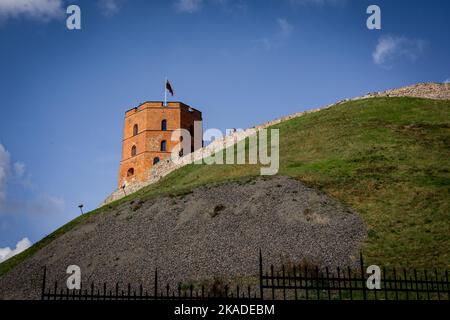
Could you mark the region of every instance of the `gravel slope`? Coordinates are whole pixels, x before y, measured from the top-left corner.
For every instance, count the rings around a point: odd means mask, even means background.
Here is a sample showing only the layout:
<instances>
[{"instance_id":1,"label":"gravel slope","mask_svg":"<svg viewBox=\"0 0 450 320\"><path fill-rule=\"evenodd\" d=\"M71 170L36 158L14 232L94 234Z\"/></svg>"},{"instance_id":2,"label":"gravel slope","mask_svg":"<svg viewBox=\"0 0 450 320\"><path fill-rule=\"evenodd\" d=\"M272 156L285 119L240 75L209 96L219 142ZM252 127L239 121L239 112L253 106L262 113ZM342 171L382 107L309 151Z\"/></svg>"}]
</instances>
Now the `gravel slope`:
<instances>
[{"instance_id":1,"label":"gravel slope","mask_svg":"<svg viewBox=\"0 0 450 320\"><path fill-rule=\"evenodd\" d=\"M274 177L198 188L189 194L177 197L161 197L146 201L136 201L122 205L105 213L93 216L64 235L12 270L0 279L0 299L38 299L41 287L42 266L47 265L49 281L56 280L63 284L66 278L65 271L68 265L75 264L81 266L83 282L112 283L142 283L150 289L153 283L154 267L158 267L161 283L175 285L179 282L195 281L204 279L252 276L258 274L258 251L262 248L265 264L271 263L308 261L330 266L353 264L361 242L366 236L365 226L358 215L335 201L295 180L287 177Z\"/></svg>"}]
</instances>

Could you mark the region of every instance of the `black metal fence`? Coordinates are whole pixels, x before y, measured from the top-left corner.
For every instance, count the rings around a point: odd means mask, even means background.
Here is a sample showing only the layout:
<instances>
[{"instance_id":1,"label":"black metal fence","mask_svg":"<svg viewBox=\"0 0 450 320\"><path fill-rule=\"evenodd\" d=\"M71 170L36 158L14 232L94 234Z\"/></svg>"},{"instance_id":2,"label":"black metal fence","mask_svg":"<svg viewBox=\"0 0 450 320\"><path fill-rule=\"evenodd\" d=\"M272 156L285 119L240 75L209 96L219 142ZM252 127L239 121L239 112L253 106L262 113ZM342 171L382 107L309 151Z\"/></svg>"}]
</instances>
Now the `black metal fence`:
<instances>
[{"instance_id":1,"label":"black metal fence","mask_svg":"<svg viewBox=\"0 0 450 320\"><path fill-rule=\"evenodd\" d=\"M321 300L325 299L332 300L450 300L450 284L447 270L440 273L436 270L431 273L425 270L421 272L414 270L408 273L405 268L400 271L394 269L390 270L382 269L380 280L380 289L369 289L367 283L369 275L366 270L361 253L360 258L360 265L358 269L348 267L342 269L338 267L332 271L328 268L301 266L294 266L287 268L283 264L280 270L274 271L274 266L270 265L270 271L263 271L262 257L260 254L260 295L261 299L286 300Z\"/></svg>"},{"instance_id":2,"label":"black metal fence","mask_svg":"<svg viewBox=\"0 0 450 320\"><path fill-rule=\"evenodd\" d=\"M243 287L238 285L231 290L227 285L218 288L214 286L206 288L204 285L199 288L194 288L193 284L188 286L180 284L175 288L169 286L159 287L157 269L155 270L154 279L154 284L151 290L144 289L142 283L137 287L133 287L130 283L124 288L117 283L112 288L105 283L96 286L93 281L88 288L81 288L77 290L71 290L59 287L57 281L54 282L52 287L47 287L46 268L44 268L43 284L41 295L41 300L189 300L222 299L258 299L257 293L249 286Z\"/></svg>"},{"instance_id":3,"label":"black metal fence","mask_svg":"<svg viewBox=\"0 0 450 320\"><path fill-rule=\"evenodd\" d=\"M332 271L328 268L313 267L305 265L282 266L277 270L271 265L268 271L264 269L262 255L260 251L259 262L259 285L252 286L241 286L237 285L232 288L226 285L218 287L214 286L204 287L184 286L180 284L174 288L168 285L160 287L158 281L158 271L155 269L153 288L149 290L144 289L142 284L134 288L129 283L125 288L116 283L112 288L105 283L96 285L93 281L90 286L76 290L59 287L57 282L47 288L47 272L44 266L44 272L41 296L41 300L194 300L227 299L291 300L321 300L325 299L334 300L450 300L450 285L448 271L440 273L436 270L431 273L425 270L421 272L414 270L408 273L404 268L400 272L395 269L390 270L382 269L380 283L380 289L369 289L367 285L368 275L361 254L359 268L337 268Z\"/></svg>"}]
</instances>

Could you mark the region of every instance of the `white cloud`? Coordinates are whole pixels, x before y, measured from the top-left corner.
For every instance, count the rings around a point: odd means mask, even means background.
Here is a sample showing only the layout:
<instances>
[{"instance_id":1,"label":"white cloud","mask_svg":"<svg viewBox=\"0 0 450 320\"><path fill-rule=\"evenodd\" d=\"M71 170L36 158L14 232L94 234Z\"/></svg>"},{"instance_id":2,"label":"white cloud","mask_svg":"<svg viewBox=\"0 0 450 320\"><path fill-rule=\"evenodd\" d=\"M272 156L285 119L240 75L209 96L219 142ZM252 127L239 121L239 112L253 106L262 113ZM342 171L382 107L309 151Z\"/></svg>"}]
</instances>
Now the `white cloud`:
<instances>
[{"instance_id":1,"label":"white cloud","mask_svg":"<svg viewBox=\"0 0 450 320\"><path fill-rule=\"evenodd\" d=\"M203 0L176 0L175 4L175 8L178 12L182 12L193 13L198 11L201 9Z\"/></svg>"},{"instance_id":2,"label":"white cloud","mask_svg":"<svg viewBox=\"0 0 450 320\"><path fill-rule=\"evenodd\" d=\"M294 28L293 27L287 20L288 19L280 18L277 21L279 27L281 31L281 34L285 37L289 37L292 33Z\"/></svg>"},{"instance_id":3,"label":"white cloud","mask_svg":"<svg viewBox=\"0 0 450 320\"><path fill-rule=\"evenodd\" d=\"M64 210L65 206L65 202L63 198L46 194L41 194L37 199L34 210L31 212L40 212L44 213L53 212L61 212Z\"/></svg>"},{"instance_id":4,"label":"white cloud","mask_svg":"<svg viewBox=\"0 0 450 320\"><path fill-rule=\"evenodd\" d=\"M26 168L25 164L19 162L15 162L17 163L14 163L14 169L15 175L19 178L23 177L25 172Z\"/></svg>"},{"instance_id":5,"label":"white cloud","mask_svg":"<svg viewBox=\"0 0 450 320\"><path fill-rule=\"evenodd\" d=\"M9 167L10 160L10 156L8 152L1 143L0 145L0 206L2 205L6 198L6 186L7 174Z\"/></svg>"},{"instance_id":6,"label":"white cloud","mask_svg":"<svg viewBox=\"0 0 450 320\"><path fill-rule=\"evenodd\" d=\"M254 40L254 44L255 43L259 46L257 47L261 46L267 51L271 50L273 46L273 41L271 39L267 38L262 38L260 39Z\"/></svg>"},{"instance_id":7,"label":"white cloud","mask_svg":"<svg viewBox=\"0 0 450 320\"><path fill-rule=\"evenodd\" d=\"M374 62L379 65L384 65L398 58L406 58L412 62L416 60L423 53L426 43L426 42L420 39L409 39L405 37L397 37L388 35L380 37L377 44L375 49L372 55Z\"/></svg>"},{"instance_id":8,"label":"white cloud","mask_svg":"<svg viewBox=\"0 0 450 320\"><path fill-rule=\"evenodd\" d=\"M118 13L120 8L120 4L121 0L98 0L98 5L100 9L102 14L109 17L114 15Z\"/></svg>"},{"instance_id":9,"label":"white cloud","mask_svg":"<svg viewBox=\"0 0 450 320\"><path fill-rule=\"evenodd\" d=\"M20 253L29 248L32 244L28 238L24 238L18 242L15 249L12 249L8 247L2 248L0 248L0 263Z\"/></svg>"},{"instance_id":10,"label":"white cloud","mask_svg":"<svg viewBox=\"0 0 450 320\"><path fill-rule=\"evenodd\" d=\"M11 169L9 152L0 143L0 216L5 213L8 214L39 214L60 213L64 211L65 207L64 199L59 197L53 196L41 191L38 192L31 181L29 176L25 174L26 170L26 165L20 162L15 162ZM19 185L26 189L30 192L26 200L20 199L10 199L10 197L6 197L6 186L10 183L14 183Z\"/></svg>"},{"instance_id":11,"label":"white cloud","mask_svg":"<svg viewBox=\"0 0 450 320\"><path fill-rule=\"evenodd\" d=\"M214 6L227 13L231 13L244 12L247 10L247 4L245 0L174 0L174 7L177 12L184 13L194 13L202 10L203 6L208 4L209 5Z\"/></svg>"},{"instance_id":12,"label":"white cloud","mask_svg":"<svg viewBox=\"0 0 450 320\"><path fill-rule=\"evenodd\" d=\"M0 0L0 18L7 19L7 18L26 17L36 19L36 20L47 21L61 17L64 15L64 10L62 6L63 2L62 0Z\"/></svg>"},{"instance_id":13,"label":"white cloud","mask_svg":"<svg viewBox=\"0 0 450 320\"><path fill-rule=\"evenodd\" d=\"M444 82L444 84L450 84L450 78L447 78Z\"/></svg>"},{"instance_id":14,"label":"white cloud","mask_svg":"<svg viewBox=\"0 0 450 320\"><path fill-rule=\"evenodd\" d=\"M256 43L260 47L267 51L274 49L286 42L287 38L291 36L294 28L285 18L279 18L276 20L277 26L277 30L271 35L263 37L252 42Z\"/></svg>"},{"instance_id":15,"label":"white cloud","mask_svg":"<svg viewBox=\"0 0 450 320\"><path fill-rule=\"evenodd\" d=\"M243 1L245 0L210 0L213 4L217 6L222 10L229 13L244 11L247 9L247 4Z\"/></svg>"},{"instance_id":16,"label":"white cloud","mask_svg":"<svg viewBox=\"0 0 450 320\"><path fill-rule=\"evenodd\" d=\"M346 4L348 0L289 0L290 4L294 6L342 6Z\"/></svg>"},{"instance_id":17,"label":"white cloud","mask_svg":"<svg viewBox=\"0 0 450 320\"><path fill-rule=\"evenodd\" d=\"M30 215L28 216L47 215L60 214L64 212L65 208L65 200L61 197L53 196L46 193L41 193L37 194L31 194L26 200L20 199L6 199L3 206L0 211L0 218L2 214L9 215L19 215L23 216Z\"/></svg>"}]
</instances>

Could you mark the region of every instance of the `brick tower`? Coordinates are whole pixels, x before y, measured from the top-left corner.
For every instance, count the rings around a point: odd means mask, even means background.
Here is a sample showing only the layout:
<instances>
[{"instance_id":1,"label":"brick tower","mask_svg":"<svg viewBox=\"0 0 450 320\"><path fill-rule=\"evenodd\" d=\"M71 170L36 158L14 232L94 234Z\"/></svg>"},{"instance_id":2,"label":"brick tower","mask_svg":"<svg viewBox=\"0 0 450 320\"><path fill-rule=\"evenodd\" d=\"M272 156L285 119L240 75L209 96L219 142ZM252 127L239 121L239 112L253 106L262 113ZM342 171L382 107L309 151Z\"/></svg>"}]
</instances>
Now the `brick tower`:
<instances>
[{"instance_id":1,"label":"brick tower","mask_svg":"<svg viewBox=\"0 0 450 320\"><path fill-rule=\"evenodd\" d=\"M189 131L191 135L191 150L185 150L181 149L180 155L185 155L195 150L194 145L194 141L203 138L194 136L194 131L197 131L198 124L196 124L196 130L194 130L194 122L202 121L202 116L201 112L181 102L168 102L166 107L163 102L146 102L136 107L125 112L124 129L124 134L122 152L122 159L120 165L118 188L120 188L124 185L136 182L145 182L148 178L148 171L152 166L160 161L170 158L172 150L175 146L180 144L181 138L171 141L172 133L177 129L185 129ZM198 134L201 135L201 122L200 129ZM197 142L196 147L199 147Z\"/></svg>"}]
</instances>

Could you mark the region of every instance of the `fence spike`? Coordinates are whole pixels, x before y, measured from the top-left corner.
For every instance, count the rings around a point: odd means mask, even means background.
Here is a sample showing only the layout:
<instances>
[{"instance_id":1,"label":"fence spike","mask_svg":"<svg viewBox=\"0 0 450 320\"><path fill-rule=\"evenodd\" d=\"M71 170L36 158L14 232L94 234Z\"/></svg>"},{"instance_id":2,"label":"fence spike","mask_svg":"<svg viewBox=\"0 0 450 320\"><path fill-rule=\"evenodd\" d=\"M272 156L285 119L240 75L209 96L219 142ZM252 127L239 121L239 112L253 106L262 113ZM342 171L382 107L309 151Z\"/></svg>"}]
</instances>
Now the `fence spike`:
<instances>
[{"instance_id":1,"label":"fence spike","mask_svg":"<svg viewBox=\"0 0 450 320\"><path fill-rule=\"evenodd\" d=\"M45 296L46 282L46 266L44 266L43 269L43 276L42 287L41 296L41 300L45 300Z\"/></svg>"},{"instance_id":2,"label":"fence spike","mask_svg":"<svg viewBox=\"0 0 450 320\"><path fill-rule=\"evenodd\" d=\"M285 267L283 263L282 266L282 277L283 293L283 299L286 300L286 293L285 278Z\"/></svg>"},{"instance_id":3,"label":"fence spike","mask_svg":"<svg viewBox=\"0 0 450 320\"><path fill-rule=\"evenodd\" d=\"M309 291L308 278L308 269L306 265L305 264L304 269L305 275L304 273L305 279L306 299L307 300L309 300L309 294L308 289Z\"/></svg>"},{"instance_id":4,"label":"fence spike","mask_svg":"<svg viewBox=\"0 0 450 320\"><path fill-rule=\"evenodd\" d=\"M326 268L327 287L328 296L328 300L331 300L331 294L330 285L329 272L328 265Z\"/></svg>"},{"instance_id":5,"label":"fence spike","mask_svg":"<svg viewBox=\"0 0 450 320\"><path fill-rule=\"evenodd\" d=\"M263 283L263 266L262 255L262 251L260 247L259 254L259 271L260 275L259 279L260 285L260 296L261 300L264 300ZM266 280L267 282L267 279Z\"/></svg>"},{"instance_id":6,"label":"fence spike","mask_svg":"<svg viewBox=\"0 0 450 320\"><path fill-rule=\"evenodd\" d=\"M446 278L447 292L448 298L450 301L450 285L448 275L448 270L446 270L445 273Z\"/></svg>"},{"instance_id":7,"label":"fence spike","mask_svg":"<svg viewBox=\"0 0 450 320\"><path fill-rule=\"evenodd\" d=\"M158 291L158 272L157 267L155 267L155 271L154 286L154 296L156 300L158 295L158 293L157 295Z\"/></svg>"},{"instance_id":8,"label":"fence spike","mask_svg":"<svg viewBox=\"0 0 450 320\"><path fill-rule=\"evenodd\" d=\"M298 300L297 285L297 275L295 263L293 267L294 283L294 290L295 300Z\"/></svg>"},{"instance_id":9,"label":"fence spike","mask_svg":"<svg viewBox=\"0 0 450 320\"><path fill-rule=\"evenodd\" d=\"M435 269L435 275L437 287L438 300L441 300L440 296L439 281L438 276L438 272L436 268Z\"/></svg>"},{"instance_id":10,"label":"fence spike","mask_svg":"<svg viewBox=\"0 0 450 320\"><path fill-rule=\"evenodd\" d=\"M415 268L414 270L415 283L416 287L416 297L418 301L419 299L419 290L418 285L419 285L417 277L417 271Z\"/></svg>"},{"instance_id":11,"label":"fence spike","mask_svg":"<svg viewBox=\"0 0 450 320\"><path fill-rule=\"evenodd\" d=\"M349 284L350 300L353 300L353 294L352 285L352 281L351 270L349 266L347 268L348 274Z\"/></svg>"},{"instance_id":12,"label":"fence spike","mask_svg":"<svg viewBox=\"0 0 450 320\"><path fill-rule=\"evenodd\" d=\"M398 297L397 279L396 270L397 269L393 268L394 280L394 287L396 300L400 299Z\"/></svg>"},{"instance_id":13,"label":"fence spike","mask_svg":"<svg viewBox=\"0 0 450 320\"><path fill-rule=\"evenodd\" d=\"M54 300L56 300L57 290L57 281L55 281L54 286Z\"/></svg>"},{"instance_id":14,"label":"fence spike","mask_svg":"<svg viewBox=\"0 0 450 320\"><path fill-rule=\"evenodd\" d=\"M339 299L342 300L341 284L341 280L340 269L341 268L337 267L338 283L338 289ZM345 274L344 276L344 280L345 280ZM344 286L345 286L345 282L344 281Z\"/></svg>"},{"instance_id":15,"label":"fence spike","mask_svg":"<svg viewBox=\"0 0 450 320\"><path fill-rule=\"evenodd\" d=\"M365 274L363 258L362 251L360 251L360 258L361 276L361 280L363 295L363 300L367 300L366 291Z\"/></svg>"},{"instance_id":16,"label":"fence spike","mask_svg":"<svg viewBox=\"0 0 450 320\"><path fill-rule=\"evenodd\" d=\"M405 269L403 267L403 272L404 280L406 295L406 300L409 300L409 296L408 281L407 273Z\"/></svg>"},{"instance_id":17,"label":"fence spike","mask_svg":"<svg viewBox=\"0 0 450 320\"><path fill-rule=\"evenodd\" d=\"M271 267L271 282L272 296L272 300L276 299L275 298L274 295L275 297L274 279L274 268L272 264Z\"/></svg>"},{"instance_id":18,"label":"fence spike","mask_svg":"<svg viewBox=\"0 0 450 320\"><path fill-rule=\"evenodd\" d=\"M427 299L430 300L429 284L428 280L427 271L428 270L424 270L425 277L426 291L427 295Z\"/></svg>"}]
</instances>

